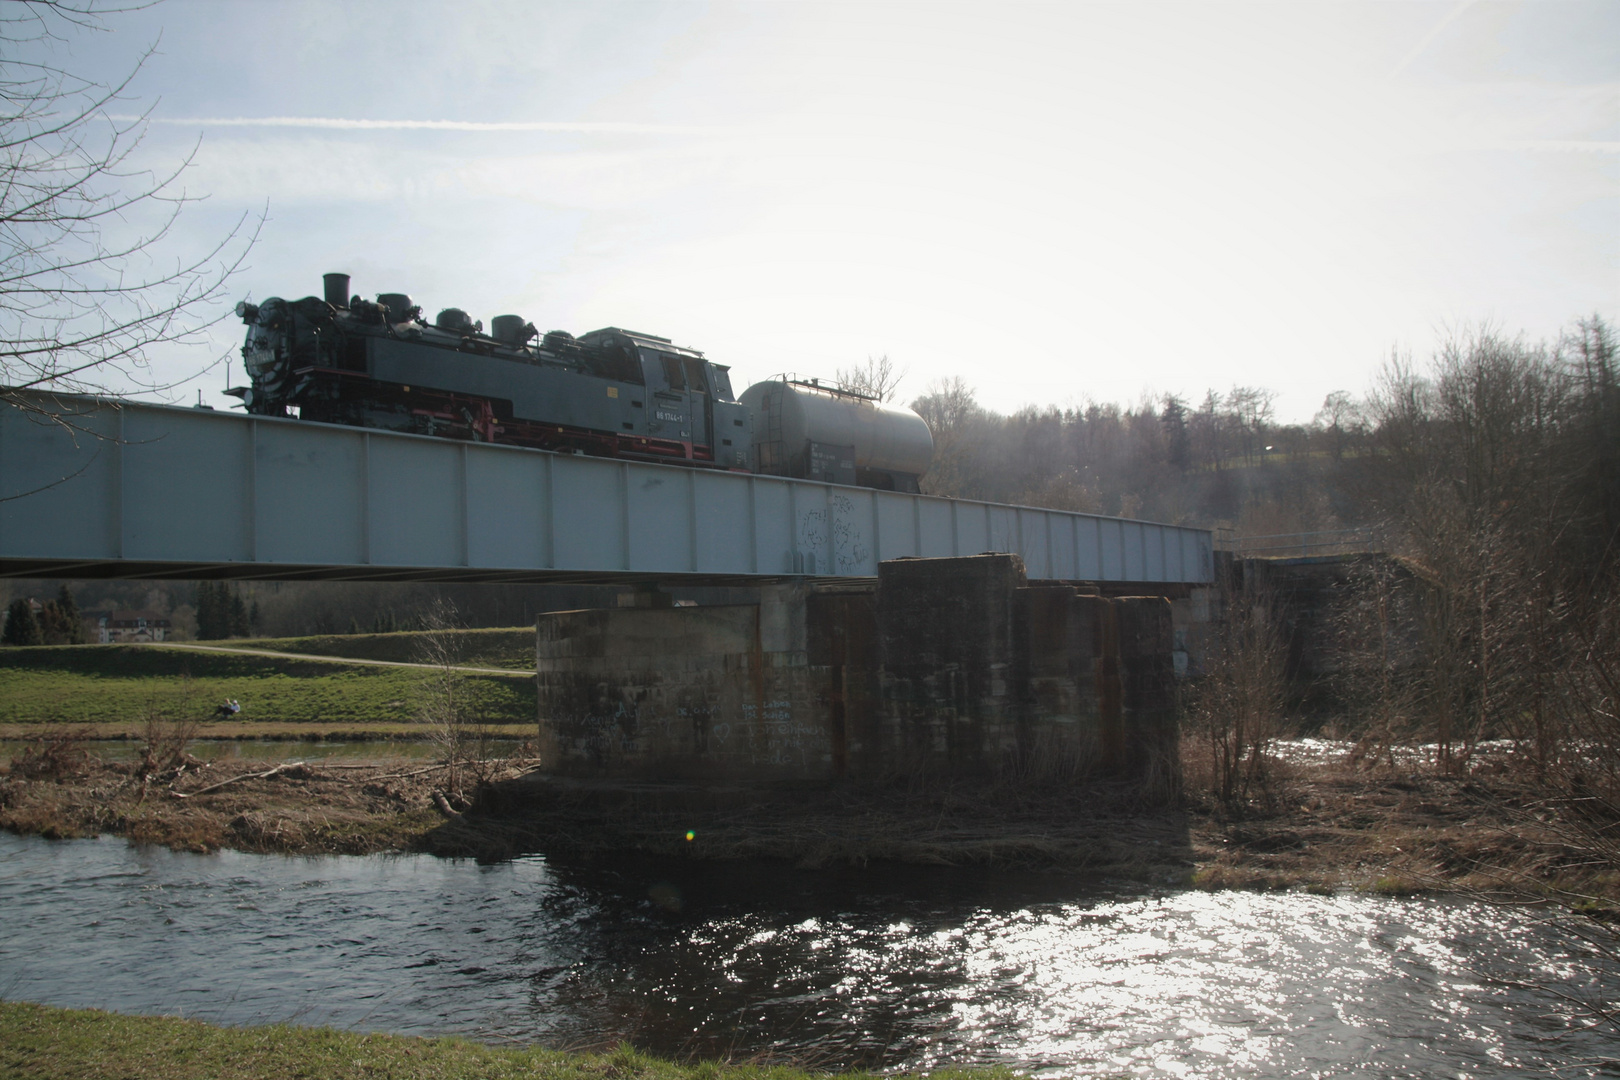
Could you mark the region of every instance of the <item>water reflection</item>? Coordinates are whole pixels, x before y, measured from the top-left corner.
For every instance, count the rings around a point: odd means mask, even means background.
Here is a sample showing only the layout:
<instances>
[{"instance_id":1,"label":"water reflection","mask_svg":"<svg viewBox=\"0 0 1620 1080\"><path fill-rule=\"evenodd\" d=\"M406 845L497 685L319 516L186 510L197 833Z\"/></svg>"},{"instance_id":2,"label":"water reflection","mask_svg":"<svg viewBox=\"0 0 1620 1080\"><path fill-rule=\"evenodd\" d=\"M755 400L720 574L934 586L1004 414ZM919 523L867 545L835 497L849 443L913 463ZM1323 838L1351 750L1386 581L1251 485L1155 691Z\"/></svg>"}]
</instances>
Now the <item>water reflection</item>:
<instances>
[{"instance_id":1,"label":"water reflection","mask_svg":"<svg viewBox=\"0 0 1620 1080\"><path fill-rule=\"evenodd\" d=\"M1496 1076L1613 1056L1620 1048L1601 1030L1540 1041L1564 1030L1568 1005L1547 990L1507 988L1480 977L1493 971L1554 981L1559 992L1620 994L1620 979L1601 987L1563 940L1526 911L1451 901L1189 892L1136 896L1072 878L906 869L801 873L776 866L628 863L553 865L537 857L489 867L414 857L292 859L227 853L205 857L132 849L114 840L57 843L0 836L0 908L9 916L0 943L0 989L10 997L247 1023L283 1019L417 1033L456 1032L578 1046L629 1040L671 1055L775 1052L824 1065L928 1066L948 1062L1002 1062L1067 1076L1126 1072L1146 1076Z\"/></svg>"}]
</instances>

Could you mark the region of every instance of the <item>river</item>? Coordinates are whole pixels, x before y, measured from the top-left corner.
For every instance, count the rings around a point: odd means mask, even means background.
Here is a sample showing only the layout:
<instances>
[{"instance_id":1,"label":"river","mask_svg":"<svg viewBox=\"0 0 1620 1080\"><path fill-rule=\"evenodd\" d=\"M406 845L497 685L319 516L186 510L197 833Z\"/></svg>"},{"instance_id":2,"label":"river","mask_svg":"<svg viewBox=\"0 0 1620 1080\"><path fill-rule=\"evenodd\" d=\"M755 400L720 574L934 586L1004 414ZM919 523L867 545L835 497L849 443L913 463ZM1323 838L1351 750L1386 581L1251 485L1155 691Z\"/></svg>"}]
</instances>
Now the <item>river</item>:
<instances>
[{"instance_id":1,"label":"river","mask_svg":"<svg viewBox=\"0 0 1620 1080\"><path fill-rule=\"evenodd\" d=\"M1485 1077L1533 1074L1607 1075L1590 1062L1620 1054L1612 1028L1571 1032L1569 996L1620 999L1620 972L1596 970L1538 910L1455 899L1130 889L1067 876L899 867L797 872L777 865L625 861L558 865L538 856L492 865L415 856L289 858L226 852L205 856L131 847L117 839L52 842L0 833L0 994L58 1005L184 1015L234 1025L276 1021L587 1048L625 1039L666 1056L777 1055L819 1066L926 1067L949 1063L1004 1063L1050 1076L1253 1077Z\"/></svg>"}]
</instances>

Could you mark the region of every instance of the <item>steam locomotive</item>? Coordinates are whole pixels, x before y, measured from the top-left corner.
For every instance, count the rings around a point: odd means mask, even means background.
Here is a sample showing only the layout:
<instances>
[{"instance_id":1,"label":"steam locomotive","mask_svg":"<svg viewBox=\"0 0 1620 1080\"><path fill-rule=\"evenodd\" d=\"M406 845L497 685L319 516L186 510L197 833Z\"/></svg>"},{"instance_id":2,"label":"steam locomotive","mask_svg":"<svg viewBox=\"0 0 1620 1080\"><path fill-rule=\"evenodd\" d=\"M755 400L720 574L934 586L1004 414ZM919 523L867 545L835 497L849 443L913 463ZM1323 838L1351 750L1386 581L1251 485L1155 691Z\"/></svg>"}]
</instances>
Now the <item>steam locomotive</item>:
<instances>
[{"instance_id":1,"label":"steam locomotive","mask_svg":"<svg viewBox=\"0 0 1620 1080\"><path fill-rule=\"evenodd\" d=\"M382 292L373 303L350 293L349 274L325 274L323 297L238 303L236 310L248 328L242 354L251 385L228 388L252 414L300 419L543 449L795 477L914 493L933 451L928 427L914 412L833 386L785 377L753 385L738 399L732 391L728 368L661 337L609 326L577 337L559 330L542 335L521 315L495 315L487 332L462 309L445 308L429 323L407 294Z\"/></svg>"}]
</instances>

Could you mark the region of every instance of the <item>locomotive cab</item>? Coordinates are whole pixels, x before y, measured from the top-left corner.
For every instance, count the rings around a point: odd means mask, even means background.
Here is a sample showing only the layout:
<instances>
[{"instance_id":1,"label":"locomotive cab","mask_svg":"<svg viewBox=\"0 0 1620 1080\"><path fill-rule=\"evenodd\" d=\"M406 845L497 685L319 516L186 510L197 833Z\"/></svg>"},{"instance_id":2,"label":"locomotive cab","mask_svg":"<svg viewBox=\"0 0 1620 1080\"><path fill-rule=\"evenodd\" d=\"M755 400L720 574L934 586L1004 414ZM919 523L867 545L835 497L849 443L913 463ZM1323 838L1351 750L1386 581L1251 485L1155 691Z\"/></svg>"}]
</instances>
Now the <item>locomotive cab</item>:
<instances>
[{"instance_id":1,"label":"locomotive cab","mask_svg":"<svg viewBox=\"0 0 1620 1080\"><path fill-rule=\"evenodd\" d=\"M633 353L639 362L642 390L632 404L639 415L632 419L649 438L680 442L695 459L712 461L719 468L749 470L752 436L748 410L735 401L727 367L707 360L701 352L674 345L670 339L612 327L584 334L578 341L587 348Z\"/></svg>"}]
</instances>

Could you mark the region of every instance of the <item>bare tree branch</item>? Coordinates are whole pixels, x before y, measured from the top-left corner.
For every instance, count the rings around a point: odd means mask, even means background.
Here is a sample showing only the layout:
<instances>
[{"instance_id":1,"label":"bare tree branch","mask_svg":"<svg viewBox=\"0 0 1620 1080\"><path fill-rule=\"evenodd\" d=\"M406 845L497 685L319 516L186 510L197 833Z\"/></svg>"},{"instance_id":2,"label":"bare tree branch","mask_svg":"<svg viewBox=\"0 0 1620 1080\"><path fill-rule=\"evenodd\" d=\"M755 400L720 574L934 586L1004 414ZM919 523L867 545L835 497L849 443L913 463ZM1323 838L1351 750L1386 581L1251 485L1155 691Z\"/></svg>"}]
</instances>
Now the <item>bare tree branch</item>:
<instances>
[{"instance_id":1,"label":"bare tree branch","mask_svg":"<svg viewBox=\"0 0 1620 1080\"><path fill-rule=\"evenodd\" d=\"M885 353L878 357L869 356L865 364L836 370L836 380L842 389L869 397L879 401L889 401L897 396L899 386L907 374L909 369L898 368Z\"/></svg>"},{"instance_id":2,"label":"bare tree branch","mask_svg":"<svg viewBox=\"0 0 1620 1080\"><path fill-rule=\"evenodd\" d=\"M26 389L110 395L135 389L163 392L179 384L156 377L152 366L155 352L208 343L208 328L227 316L227 289L259 234L265 216L245 213L205 250L186 253L176 231L184 211L202 200L181 183L196 160L197 146L157 172L137 162L152 105L130 120L112 119L108 109L131 100L132 86L153 51L148 49L123 76L102 82L56 65L53 50L74 34L107 31L106 18L151 6L144 2L25 0L0 17L0 401L18 406Z\"/></svg>"}]
</instances>

